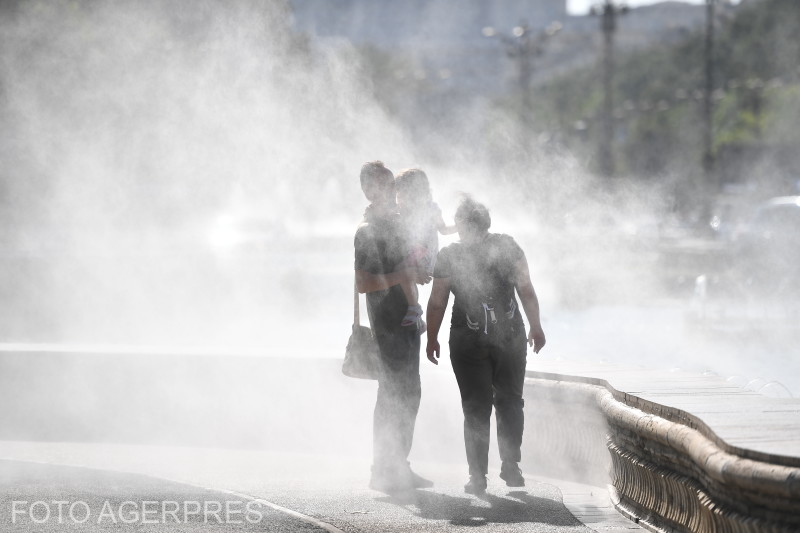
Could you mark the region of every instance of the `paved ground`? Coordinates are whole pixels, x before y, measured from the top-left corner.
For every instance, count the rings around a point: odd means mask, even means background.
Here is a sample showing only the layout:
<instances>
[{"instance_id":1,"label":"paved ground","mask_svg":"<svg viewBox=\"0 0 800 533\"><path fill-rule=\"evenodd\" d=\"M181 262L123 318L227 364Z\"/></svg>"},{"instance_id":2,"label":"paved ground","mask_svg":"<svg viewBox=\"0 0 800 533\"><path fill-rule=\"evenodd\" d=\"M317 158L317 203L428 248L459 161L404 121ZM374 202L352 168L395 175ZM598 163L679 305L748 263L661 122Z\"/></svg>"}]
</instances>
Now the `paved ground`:
<instances>
[{"instance_id":1,"label":"paved ground","mask_svg":"<svg viewBox=\"0 0 800 533\"><path fill-rule=\"evenodd\" d=\"M423 373L423 396L412 455L415 469L436 482L435 488L392 497L368 489L372 410L376 383L342 377L339 360L322 359L142 354L20 353L0 353L0 460L10 461L0 471L0 520L15 531L86 530L87 524L13 523L14 501L75 501L83 497L97 518L106 502L147 501L196 501L199 489L208 490L208 501L241 503L262 499L271 511L259 523L262 531L300 531L330 527L329 531L435 531L482 527L488 531L591 531L624 531L635 527L611 507L605 487L574 485L532 478L526 490L510 490L493 475L487 498L479 499L462 492L466 476L459 397L451 370L428 365ZM165 528L165 524L95 523L94 529ZM531 426L525 435L529 443L554 437ZM493 439L489 468L498 468L496 444ZM200 528L196 520L164 530ZM246 530L255 524L228 524L226 530ZM41 503L33 513L46 511ZM203 523L202 530L216 525Z\"/></svg>"},{"instance_id":2,"label":"paved ground","mask_svg":"<svg viewBox=\"0 0 800 533\"><path fill-rule=\"evenodd\" d=\"M337 532L474 531L477 526L488 531L566 532L623 531L639 528L614 513L602 488L567 484L571 509L593 528L586 527L565 507L562 490L549 482L529 478L525 489L509 489L493 474L487 495L480 498L463 494L463 465L422 463L414 466L437 483L434 488L390 496L367 489L368 465L358 458L245 451L83 444L0 442L0 520L3 531L180 531L322 531ZM59 500L63 519L58 524ZM49 509L50 520L44 520Z\"/></svg>"},{"instance_id":3,"label":"paved ground","mask_svg":"<svg viewBox=\"0 0 800 533\"><path fill-rule=\"evenodd\" d=\"M1 461L0 466L0 505L2 511L0 526L6 532L53 531L107 531L134 530L144 532L167 531L206 531L210 533L225 531L263 531L288 532L321 530L287 514L262 505L254 505L249 509L235 496L141 475L125 474L80 468L17 462ZM232 514L224 515L227 507Z\"/></svg>"}]
</instances>

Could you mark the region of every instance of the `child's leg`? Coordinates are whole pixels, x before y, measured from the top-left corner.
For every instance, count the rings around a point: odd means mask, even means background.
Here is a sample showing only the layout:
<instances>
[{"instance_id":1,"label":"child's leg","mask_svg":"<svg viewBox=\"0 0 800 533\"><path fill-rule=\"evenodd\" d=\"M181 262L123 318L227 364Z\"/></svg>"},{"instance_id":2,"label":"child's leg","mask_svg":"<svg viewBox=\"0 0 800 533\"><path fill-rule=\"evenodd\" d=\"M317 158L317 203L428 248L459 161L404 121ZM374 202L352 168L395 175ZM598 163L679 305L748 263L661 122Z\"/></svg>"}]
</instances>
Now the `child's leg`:
<instances>
[{"instance_id":1,"label":"child's leg","mask_svg":"<svg viewBox=\"0 0 800 533\"><path fill-rule=\"evenodd\" d=\"M400 284L403 291L409 306L410 307L418 305L418 291L415 283L411 282L403 282Z\"/></svg>"},{"instance_id":2,"label":"child's leg","mask_svg":"<svg viewBox=\"0 0 800 533\"><path fill-rule=\"evenodd\" d=\"M419 322L423 311L418 301L418 290L415 283L402 283L401 285L408 303L408 308L406 313L400 325L406 327L411 326L419 326Z\"/></svg>"}]
</instances>

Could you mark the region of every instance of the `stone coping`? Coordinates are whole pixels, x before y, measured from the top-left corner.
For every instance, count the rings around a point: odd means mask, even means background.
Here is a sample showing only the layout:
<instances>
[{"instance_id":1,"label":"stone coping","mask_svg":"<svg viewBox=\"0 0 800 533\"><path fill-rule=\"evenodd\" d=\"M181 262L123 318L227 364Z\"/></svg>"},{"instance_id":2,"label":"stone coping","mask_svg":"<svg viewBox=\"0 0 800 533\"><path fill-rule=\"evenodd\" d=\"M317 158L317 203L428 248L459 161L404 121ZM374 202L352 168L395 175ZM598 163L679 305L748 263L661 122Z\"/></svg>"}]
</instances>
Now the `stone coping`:
<instances>
[{"instance_id":1,"label":"stone coping","mask_svg":"<svg viewBox=\"0 0 800 533\"><path fill-rule=\"evenodd\" d=\"M529 370L526 374L528 378L588 384L605 389L615 401L628 407L637 409L649 415L653 415L674 423L693 429L721 450L731 455L781 466L800 468L800 457L770 453L732 445L720 438L710 426L696 415L681 409L658 403L627 392L621 391L612 386L607 380L599 378Z\"/></svg>"},{"instance_id":2,"label":"stone coping","mask_svg":"<svg viewBox=\"0 0 800 533\"><path fill-rule=\"evenodd\" d=\"M608 424L606 445L611 456L610 475L610 492L617 508L621 513L655 531L724 531L733 533L766 531L785 532L800 530L800 458L764 453L729 445L698 417L685 411L617 390L604 379L547 372L528 371L527 384L539 390L551 391L554 398L563 401L565 393L597 406Z\"/></svg>"}]
</instances>

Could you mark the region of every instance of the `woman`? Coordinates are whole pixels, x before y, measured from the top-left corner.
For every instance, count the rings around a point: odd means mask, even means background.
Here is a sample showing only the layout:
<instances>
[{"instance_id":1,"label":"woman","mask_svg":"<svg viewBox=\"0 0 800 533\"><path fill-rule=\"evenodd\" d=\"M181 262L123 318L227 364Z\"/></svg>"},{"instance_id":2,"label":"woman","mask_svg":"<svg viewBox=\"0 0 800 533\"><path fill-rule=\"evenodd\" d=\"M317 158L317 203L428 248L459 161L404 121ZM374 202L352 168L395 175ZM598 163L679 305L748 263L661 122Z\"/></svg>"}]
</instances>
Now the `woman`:
<instances>
[{"instance_id":1,"label":"woman","mask_svg":"<svg viewBox=\"0 0 800 533\"><path fill-rule=\"evenodd\" d=\"M509 235L489 233L491 218L486 207L470 198L465 198L456 211L455 221L460 241L444 248L438 253L431 296L428 305L428 331L427 358L437 365L441 350L437 339L451 291L454 296L449 346L451 361L460 391L464 416L464 433L470 480L465 486L465 493L482 494L486 490L487 480L490 419L493 405L496 411L499 450L502 463L500 477L511 487L525 486L519 465L524 421L522 396L526 364L527 342L537 354L546 342L540 321L538 300L532 284L524 252ZM531 328L528 336L518 307L515 289Z\"/></svg>"}]
</instances>

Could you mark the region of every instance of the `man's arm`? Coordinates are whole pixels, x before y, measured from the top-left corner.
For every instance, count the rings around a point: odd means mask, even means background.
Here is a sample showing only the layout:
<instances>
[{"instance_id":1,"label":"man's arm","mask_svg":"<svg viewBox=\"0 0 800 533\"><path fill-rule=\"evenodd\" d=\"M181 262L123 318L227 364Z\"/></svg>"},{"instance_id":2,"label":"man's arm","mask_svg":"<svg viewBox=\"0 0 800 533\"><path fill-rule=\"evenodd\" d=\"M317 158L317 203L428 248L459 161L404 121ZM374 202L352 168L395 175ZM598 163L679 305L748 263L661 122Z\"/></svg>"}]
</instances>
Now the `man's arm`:
<instances>
[{"instance_id":1,"label":"man's arm","mask_svg":"<svg viewBox=\"0 0 800 533\"><path fill-rule=\"evenodd\" d=\"M384 290L401 283L415 284L425 285L431 281L431 277L425 272L415 267L403 267L396 271L388 274L373 274L366 271L357 269L355 270L356 280L356 287L359 293L366 293Z\"/></svg>"},{"instance_id":2,"label":"man's arm","mask_svg":"<svg viewBox=\"0 0 800 533\"><path fill-rule=\"evenodd\" d=\"M379 291L388 289L412 278L408 269L403 269L387 274L373 274L366 271L357 269L355 270L356 282L356 286L359 293L366 293Z\"/></svg>"},{"instance_id":3,"label":"man's arm","mask_svg":"<svg viewBox=\"0 0 800 533\"><path fill-rule=\"evenodd\" d=\"M515 264L515 285L521 300L522 305L530 326L530 331L528 335L528 344L534 347L534 352L538 353L545 344L546 340L540 321L540 312L538 299L530 278L529 268L526 260L524 257Z\"/></svg>"},{"instance_id":4,"label":"man's arm","mask_svg":"<svg viewBox=\"0 0 800 533\"><path fill-rule=\"evenodd\" d=\"M427 358L433 363L438 365L438 359L440 356L440 346L438 342L438 334L442 323L449 298L450 290L450 278L434 278L431 293L427 307L427 332L428 340L426 350Z\"/></svg>"},{"instance_id":5,"label":"man's arm","mask_svg":"<svg viewBox=\"0 0 800 533\"><path fill-rule=\"evenodd\" d=\"M403 263L396 266L394 271L390 273L373 273L368 270L382 270L381 261L378 253L374 235L367 224L362 224L357 231L354 239L355 257L355 277L356 289L361 294L385 290L393 286L406 282L410 279L412 275Z\"/></svg>"}]
</instances>

